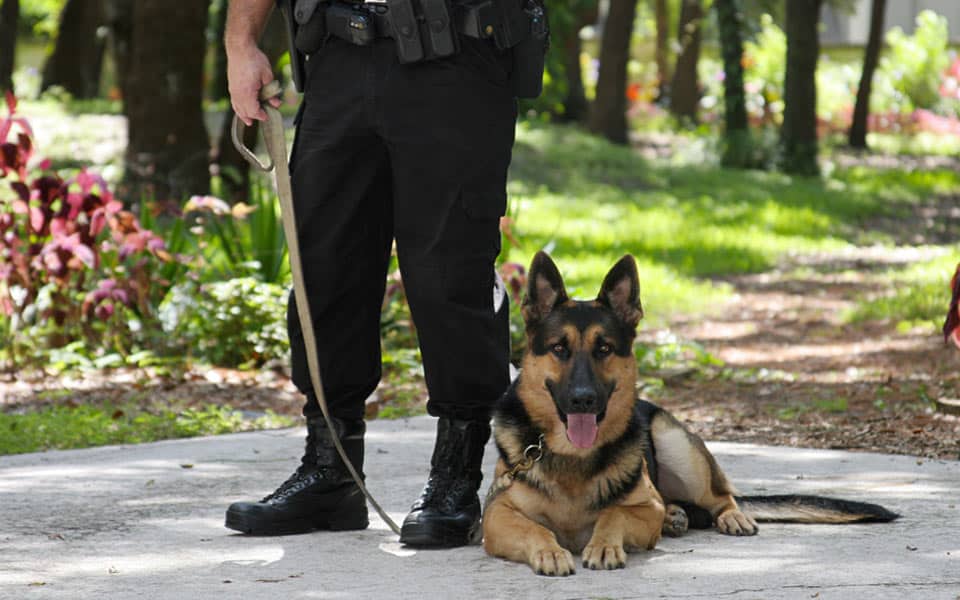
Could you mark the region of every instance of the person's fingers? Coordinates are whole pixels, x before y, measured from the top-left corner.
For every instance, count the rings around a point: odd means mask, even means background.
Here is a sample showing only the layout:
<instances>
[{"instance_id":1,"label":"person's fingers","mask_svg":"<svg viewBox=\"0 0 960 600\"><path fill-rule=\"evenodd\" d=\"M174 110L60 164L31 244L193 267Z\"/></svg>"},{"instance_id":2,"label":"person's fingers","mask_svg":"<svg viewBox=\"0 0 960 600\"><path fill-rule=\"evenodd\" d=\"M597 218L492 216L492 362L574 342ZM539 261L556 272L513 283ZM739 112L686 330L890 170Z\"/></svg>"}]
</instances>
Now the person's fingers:
<instances>
[{"instance_id":1,"label":"person's fingers","mask_svg":"<svg viewBox=\"0 0 960 600\"><path fill-rule=\"evenodd\" d=\"M228 78L231 103L237 116L248 126L255 120L266 120L267 116L260 105L259 94L262 87L274 79L267 57L259 49L254 47L250 52L233 57L228 63Z\"/></svg>"},{"instance_id":2,"label":"person's fingers","mask_svg":"<svg viewBox=\"0 0 960 600\"><path fill-rule=\"evenodd\" d=\"M274 76L272 70L267 65L267 68L261 70L261 82L263 87L265 87L274 81ZM282 102L278 93L278 95L272 97L267 100L271 106L278 108Z\"/></svg>"}]
</instances>

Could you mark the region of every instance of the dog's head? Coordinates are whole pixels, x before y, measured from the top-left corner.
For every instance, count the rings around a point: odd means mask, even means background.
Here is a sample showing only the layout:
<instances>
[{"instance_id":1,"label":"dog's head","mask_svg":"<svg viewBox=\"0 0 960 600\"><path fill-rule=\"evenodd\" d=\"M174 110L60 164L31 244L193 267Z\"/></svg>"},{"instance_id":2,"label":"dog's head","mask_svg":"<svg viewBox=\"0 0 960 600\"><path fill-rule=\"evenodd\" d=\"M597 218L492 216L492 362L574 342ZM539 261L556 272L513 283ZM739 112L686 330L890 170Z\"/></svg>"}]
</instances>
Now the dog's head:
<instances>
[{"instance_id":1,"label":"dog's head","mask_svg":"<svg viewBox=\"0 0 960 600\"><path fill-rule=\"evenodd\" d=\"M527 347L518 391L530 416L545 433L548 444L555 452L581 454L618 436L626 429L635 401L636 364L632 348L637 325L643 314L639 296L639 284L636 263L632 256L626 255L615 264L606 276L596 299L591 301L576 301L569 298L557 267L546 253L540 251L532 262L522 311L526 323Z\"/></svg>"}]
</instances>

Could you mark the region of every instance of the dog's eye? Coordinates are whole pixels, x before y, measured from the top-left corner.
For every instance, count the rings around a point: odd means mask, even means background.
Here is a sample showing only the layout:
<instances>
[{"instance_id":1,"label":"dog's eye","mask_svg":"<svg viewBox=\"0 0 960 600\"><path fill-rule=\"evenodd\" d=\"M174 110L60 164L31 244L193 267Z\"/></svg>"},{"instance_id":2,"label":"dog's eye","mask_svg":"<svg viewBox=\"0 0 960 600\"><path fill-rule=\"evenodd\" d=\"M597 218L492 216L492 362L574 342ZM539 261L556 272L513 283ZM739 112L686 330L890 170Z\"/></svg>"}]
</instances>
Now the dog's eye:
<instances>
[{"instance_id":1,"label":"dog's eye","mask_svg":"<svg viewBox=\"0 0 960 600\"><path fill-rule=\"evenodd\" d=\"M605 343L601 343L597 348L596 352L600 356L607 356L612 352L612 348L609 344Z\"/></svg>"},{"instance_id":2,"label":"dog's eye","mask_svg":"<svg viewBox=\"0 0 960 600\"><path fill-rule=\"evenodd\" d=\"M562 342L557 342L551 347L551 351L559 358L563 359L567 357L568 351L566 345Z\"/></svg>"}]
</instances>

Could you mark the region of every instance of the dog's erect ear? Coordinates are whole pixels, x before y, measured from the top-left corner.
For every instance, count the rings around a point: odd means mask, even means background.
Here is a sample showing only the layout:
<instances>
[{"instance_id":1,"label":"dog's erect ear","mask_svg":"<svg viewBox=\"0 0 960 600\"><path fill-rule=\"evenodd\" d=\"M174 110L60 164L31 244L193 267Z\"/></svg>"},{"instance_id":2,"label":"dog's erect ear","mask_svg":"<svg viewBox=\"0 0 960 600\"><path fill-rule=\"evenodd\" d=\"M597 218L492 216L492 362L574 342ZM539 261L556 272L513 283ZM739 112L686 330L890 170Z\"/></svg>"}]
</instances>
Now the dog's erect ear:
<instances>
[{"instance_id":1,"label":"dog's erect ear","mask_svg":"<svg viewBox=\"0 0 960 600\"><path fill-rule=\"evenodd\" d=\"M635 328L644 315L640 300L640 290L638 272L634 257L628 254L621 258L611 269L606 276L597 299L602 304L612 309L619 318L631 327Z\"/></svg>"},{"instance_id":2,"label":"dog's erect ear","mask_svg":"<svg viewBox=\"0 0 960 600\"><path fill-rule=\"evenodd\" d=\"M558 269L548 254L540 250L532 261L528 277L527 290L522 305L522 311L523 317L528 326L541 320L556 306L568 300L563 281Z\"/></svg>"}]
</instances>

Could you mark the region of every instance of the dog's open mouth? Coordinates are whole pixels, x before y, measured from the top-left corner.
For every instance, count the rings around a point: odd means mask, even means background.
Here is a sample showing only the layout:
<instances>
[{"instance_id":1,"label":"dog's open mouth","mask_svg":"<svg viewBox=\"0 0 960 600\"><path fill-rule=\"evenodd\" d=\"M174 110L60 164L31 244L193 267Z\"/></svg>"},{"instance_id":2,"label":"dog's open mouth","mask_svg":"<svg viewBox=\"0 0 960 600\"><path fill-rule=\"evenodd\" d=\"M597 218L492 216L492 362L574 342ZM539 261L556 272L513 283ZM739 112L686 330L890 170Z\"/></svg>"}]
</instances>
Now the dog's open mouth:
<instances>
[{"instance_id":1,"label":"dog's open mouth","mask_svg":"<svg viewBox=\"0 0 960 600\"><path fill-rule=\"evenodd\" d=\"M587 413L575 413L565 414L561 412L561 418L566 426L566 432L568 440L576 447L582 449L588 449L594 446L597 438L599 427L599 423L605 415L603 413L599 414Z\"/></svg>"}]
</instances>

